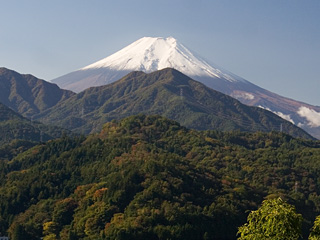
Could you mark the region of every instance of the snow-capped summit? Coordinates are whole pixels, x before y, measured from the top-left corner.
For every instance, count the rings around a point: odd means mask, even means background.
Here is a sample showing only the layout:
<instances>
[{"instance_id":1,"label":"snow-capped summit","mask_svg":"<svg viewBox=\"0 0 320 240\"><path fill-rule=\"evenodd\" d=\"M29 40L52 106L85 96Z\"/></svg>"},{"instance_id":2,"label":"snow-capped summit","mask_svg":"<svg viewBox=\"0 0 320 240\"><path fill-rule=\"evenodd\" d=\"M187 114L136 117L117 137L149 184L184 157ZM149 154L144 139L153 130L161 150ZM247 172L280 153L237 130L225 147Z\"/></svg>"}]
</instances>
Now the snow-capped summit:
<instances>
[{"instance_id":1,"label":"snow-capped summit","mask_svg":"<svg viewBox=\"0 0 320 240\"><path fill-rule=\"evenodd\" d=\"M198 57L175 39L176 38L170 37L165 38L159 37L143 37L117 52L97 62L85 67L79 70L84 70L104 68L108 68L112 70L122 71L126 70L131 71L138 71L151 72L169 67L180 71L189 76L203 76L219 78L223 78L229 81L240 81L230 74L224 73L217 68L210 65L205 61Z\"/></svg>"},{"instance_id":2,"label":"snow-capped summit","mask_svg":"<svg viewBox=\"0 0 320 240\"><path fill-rule=\"evenodd\" d=\"M51 81L57 84L62 88L68 89L77 92L79 92L91 86L98 86L107 84L117 80L124 76L131 71L143 71L148 73L170 67L175 69L197 80L199 77L204 78L217 79L229 82L245 82L247 81L212 64L209 64L196 54L192 52L174 38L170 37L165 38L161 37L143 37L113 54L101 60L80 69L76 71L53 80Z\"/></svg>"},{"instance_id":3,"label":"snow-capped summit","mask_svg":"<svg viewBox=\"0 0 320 240\"><path fill-rule=\"evenodd\" d=\"M204 84L213 89L217 90L233 97L246 104L261 107L269 110L297 125L302 127L314 136L320 138L320 107L314 106L283 97L259 87L236 75L212 64L210 64L178 42L175 38L171 37L164 38L160 37L143 37L117 52L101 60L76 71L52 80L62 88L78 92L90 87L104 85L118 80L127 74L132 71L143 71L147 73L169 67L175 69Z\"/></svg>"}]
</instances>

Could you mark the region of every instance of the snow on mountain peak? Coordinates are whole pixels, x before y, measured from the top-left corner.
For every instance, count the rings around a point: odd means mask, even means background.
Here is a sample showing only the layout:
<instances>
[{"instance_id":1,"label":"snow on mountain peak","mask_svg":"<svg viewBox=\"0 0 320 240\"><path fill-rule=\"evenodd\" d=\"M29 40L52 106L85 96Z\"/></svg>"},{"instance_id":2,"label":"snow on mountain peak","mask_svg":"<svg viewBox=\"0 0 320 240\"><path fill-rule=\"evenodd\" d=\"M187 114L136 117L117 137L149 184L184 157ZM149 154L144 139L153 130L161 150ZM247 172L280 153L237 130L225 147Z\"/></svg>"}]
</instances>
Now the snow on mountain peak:
<instances>
[{"instance_id":1,"label":"snow on mountain peak","mask_svg":"<svg viewBox=\"0 0 320 240\"><path fill-rule=\"evenodd\" d=\"M217 68L210 65L207 62L196 56L173 37L169 37L165 38L161 37L143 37L117 52L97 62L80 69L80 70L84 70L104 68L108 68L112 70L123 71L143 71L147 73L163 69L168 67L173 68L191 77L197 76L206 77L222 78L232 82L243 80L230 73L223 72Z\"/></svg>"}]
</instances>

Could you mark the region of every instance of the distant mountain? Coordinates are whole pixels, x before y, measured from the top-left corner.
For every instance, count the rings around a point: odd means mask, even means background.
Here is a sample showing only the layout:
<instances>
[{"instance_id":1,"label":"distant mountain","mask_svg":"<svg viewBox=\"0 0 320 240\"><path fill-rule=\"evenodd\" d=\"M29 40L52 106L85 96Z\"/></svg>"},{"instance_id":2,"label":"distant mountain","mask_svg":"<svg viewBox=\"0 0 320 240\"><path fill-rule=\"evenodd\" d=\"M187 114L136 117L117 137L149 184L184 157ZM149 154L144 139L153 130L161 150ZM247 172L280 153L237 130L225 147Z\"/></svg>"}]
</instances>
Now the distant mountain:
<instances>
[{"instance_id":1,"label":"distant mountain","mask_svg":"<svg viewBox=\"0 0 320 240\"><path fill-rule=\"evenodd\" d=\"M148 73L167 68L173 68L195 79L195 76L202 77L220 79L228 83L237 82L249 83L249 82L227 71L222 71L217 67L213 67L190 51L175 39L171 37L165 38L159 38L145 37L138 40L112 55L97 62L87 66L79 70L55 79L51 81L57 83L60 87L74 91L79 92L93 86L101 86L116 81L130 72L135 71L142 71Z\"/></svg>"},{"instance_id":2,"label":"distant mountain","mask_svg":"<svg viewBox=\"0 0 320 240\"><path fill-rule=\"evenodd\" d=\"M14 140L25 140L37 142L43 141L47 141L54 138L61 137L65 133L70 133L69 131L58 127L47 126L38 122L33 122L27 119L16 113L10 109L6 106L0 103L0 145L3 146L3 144L9 143Z\"/></svg>"},{"instance_id":3,"label":"distant mountain","mask_svg":"<svg viewBox=\"0 0 320 240\"><path fill-rule=\"evenodd\" d=\"M146 114L158 114L180 122L184 126L200 130L215 129L222 130L261 131L268 132L274 130L279 131L281 127L282 130L294 136L306 138L311 138L308 134L299 128L287 121L270 112L260 108L246 106L233 98L209 88L174 69L168 68L148 74L141 72L132 72L120 80L111 84L99 87L93 87L75 95L38 115L37 118L42 121L50 124L54 123L69 129L87 132L92 132L99 131L104 123L113 119L119 119L127 116L141 113Z\"/></svg>"},{"instance_id":4,"label":"distant mountain","mask_svg":"<svg viewBox=\"0 0 320 240\"><path fill-rule=\"evenodd\" d=\"M171 37L163 38L144 37L138 40L119 51L97 62L78 70L55 79L51 81L63 88L78 92L93 86L99 86L111 83L119 79L132 71L142 71L148 73L168 67L173 68L185 74L194 79L203 83L209 87L222 92L235 98L246 104L263 108L272 112L304 129L314 136L320 139L320 107L304 103L283 97L259 87L240 77L215 65L209 63L189 50L175 39Z\"/></svg>"},{"instance_id":5,"label":"distant mountain","mask_svg":"<svg viewBox=\"0 0 320 240\"><path fill-rule=\"evenodd\" d=\"M59 88L56 84L50 83L39 79L31 75L20 74L14 71L4 68L0 68L0 102L26 117L31 117L36 114L55 105L59 102L64 100L74 95L74 93L68 90L64 90Z\"/></svg>"}]
</instances>

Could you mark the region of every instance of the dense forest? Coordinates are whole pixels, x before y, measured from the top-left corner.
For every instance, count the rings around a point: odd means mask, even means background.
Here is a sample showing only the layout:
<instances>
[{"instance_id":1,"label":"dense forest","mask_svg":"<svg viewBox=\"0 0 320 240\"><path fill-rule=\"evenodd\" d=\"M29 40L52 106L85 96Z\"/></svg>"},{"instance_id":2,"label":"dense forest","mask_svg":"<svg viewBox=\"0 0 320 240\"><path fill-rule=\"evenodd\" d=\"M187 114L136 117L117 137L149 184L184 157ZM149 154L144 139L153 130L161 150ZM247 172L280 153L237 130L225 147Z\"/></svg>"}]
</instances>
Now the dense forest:
<instances>
[{"instance_id":1,"label":"dense forest","mask_svg":"<svg viewBox=\"0 0 320 240\"><path fill-rule=\"evenodd\" d=\"M236 239L239 226L244 224L250 211L258 209L263 200L280 197L294 206L303 218L303 235L307 237L315 219L320 213L320 191L317 187L320 183L320 142L295 138L280 132L258 133L206 131L190 130L175 122L159 116L138 115L107 123L99 133L86 136L66 136L37 145L27 141L16 141L1 149L0 172L0 233L10 235L12 239L139 239ZM15 146L19 146L20 150L15 151Z\"/></svg>"}]
</instances>

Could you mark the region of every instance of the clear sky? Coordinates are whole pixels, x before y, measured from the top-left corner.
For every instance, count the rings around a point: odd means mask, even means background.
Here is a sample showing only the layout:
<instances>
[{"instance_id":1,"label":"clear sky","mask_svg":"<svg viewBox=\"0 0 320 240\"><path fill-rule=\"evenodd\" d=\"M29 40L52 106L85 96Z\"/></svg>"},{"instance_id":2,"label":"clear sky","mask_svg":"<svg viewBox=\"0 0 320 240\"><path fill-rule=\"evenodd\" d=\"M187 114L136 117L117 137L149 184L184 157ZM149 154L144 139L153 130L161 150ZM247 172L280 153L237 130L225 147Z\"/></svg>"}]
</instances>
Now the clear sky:
<instances>
[{"instance_id":1,"label":"clear sky","mask_svg":"<svg viewBox=\"0 0 320 240\"><path fill-rule=\"evenodd\" d=\"M188 48L215 64L238 75L259 86L284 96L316 105L320 105L320 0L160 0L53 0L0 0L0 66L9 68L22 73L30 73L47 81L85 66L110 55L143 36L164 37L173 36Z\"/></svg>"}]
</instances>

